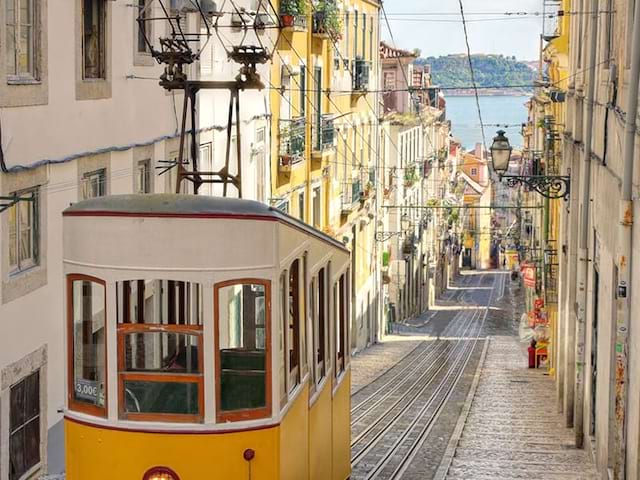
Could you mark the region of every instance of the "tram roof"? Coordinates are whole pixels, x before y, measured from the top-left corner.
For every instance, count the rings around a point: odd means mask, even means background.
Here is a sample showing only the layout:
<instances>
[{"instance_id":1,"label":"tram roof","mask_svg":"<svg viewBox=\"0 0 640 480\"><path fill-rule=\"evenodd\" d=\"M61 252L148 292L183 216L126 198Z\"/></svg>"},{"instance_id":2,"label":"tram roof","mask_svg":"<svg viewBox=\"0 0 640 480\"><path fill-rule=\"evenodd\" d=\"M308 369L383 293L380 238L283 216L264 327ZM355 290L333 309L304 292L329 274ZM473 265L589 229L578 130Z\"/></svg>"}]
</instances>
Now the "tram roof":
<instances>
[{"instance_id":1,"label":"tram roof","mask_svg":"<svg viewBox=\"0 0 640 480\"><path fill-rule=\"evenodd\" d=\"M259 202L242 199L196 195L172 194L126 194L99 197L85 200L73 204L62 212L64 216L112 216L190 218L220 218L246 220L271 221L279 221L326 241L343 250L348 251L343 244L326 234L279 210Z\"/></svg>"}]
</instances>

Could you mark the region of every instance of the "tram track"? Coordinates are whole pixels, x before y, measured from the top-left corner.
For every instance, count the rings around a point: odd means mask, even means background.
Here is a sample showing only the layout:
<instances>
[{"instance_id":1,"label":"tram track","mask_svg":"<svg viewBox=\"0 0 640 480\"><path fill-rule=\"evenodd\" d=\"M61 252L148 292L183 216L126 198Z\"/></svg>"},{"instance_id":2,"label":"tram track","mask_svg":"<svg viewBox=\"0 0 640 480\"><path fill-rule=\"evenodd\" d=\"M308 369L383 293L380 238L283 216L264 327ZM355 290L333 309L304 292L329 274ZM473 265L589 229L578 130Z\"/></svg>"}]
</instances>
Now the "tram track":
<instances>
[{"instance_id":1,"label":"tram track","mask_svg":"<svg viewBox=\"0 0 640 480\"><path fill-rule=\"evenodd\" d=\"M434 347L419 365L424 366L427 361L438 359L421 375L413 381L413 386L406 388L407 382L402 382L404 395L396 399L374 418L365 429L358 432L352 440L352 478L377 479L398 479L403 475L433 428L464 373L480 339L496 287L496 278L493 277L491 292L484 306L472 311L463 311L465 319L462 323L457 315L456 327L453 321L449 324L456 330L456 340L438 340L446 346ZM366 418L368 414L364 413L355 419L354 425ZM378 409L375 405L366 411L370 413ZM486 275L479 275L480 285ZM380 401L377 406L383 406L384 401Z\"/></svg>"},{"instance_id":2,"label":"tram track","mask_svg":"<svg viewBox=\"0 0 640 480\"><path fill-rule=\"evenodd\" d=\"M383 411L377 414L373 419L368 418L364 429L356 433L351 442L352 450L367 434L373 430L387 417L396 412L396 417L401 415L415 403L428 387L444 366L444 362L428 362L423 363L417 367L427 367L416 380L409 378L405 381L400 383L397 387L403 387L409 383L409 387L394 389L394 393L401 392L395 400L390 394L385 399L392 397L392 405L384 406L382 401L371 407L368 411L352 421L352 431L368 413L373 411L380 406L384 407ZM450 341L442 341L432 352L431 358L448 360L455 353L458 343L454 344ZM456 336L464 337L469 330L473 326L474 316L472 315L460 328ZM352 457L352 461L358 458L358 453ZM382 433L391 426L387 426L382 428ZM395 412L396 408L400 411Z\"/></svg>"},{"instance_id":3,"label":"tram track","mask_svg":"<svg viewBox=\"0 0 640 480\"><path fill-rule=\"evenodd\" d=\"M411 375L424 365L425 356L430 356L432 350L439 345L440 339L418 347L408 354L412 357L412 361L410 362L373 391L365 395L365 391L373 386L374 382L364 386L352 395L352 405L351 409L352 425L354 422L353 417L361 418L357 411L365 405L370 405L371 400L375 399L374 403L378 403L381 398L387 396L394 391L399 389L402 385L394 385L397 379ZM446 336L455 336L459 334L460 328L458 324L460 317L466 313L462 310L455 315L451 320L448 325L439 337ZM461 303L465 305L464 296L465 298L466 292L461 295ZM450 331L457 327L459 332L452 332ZM479 287L482 279L478 278L477 283ZM365 397L361 399L353 398L361 396ZM391 389L387 392L383 391L388 388ZM387 371L383 376L391 371ZM419 350L416 357L415 353Z\"/></svg>"}]
</instances>

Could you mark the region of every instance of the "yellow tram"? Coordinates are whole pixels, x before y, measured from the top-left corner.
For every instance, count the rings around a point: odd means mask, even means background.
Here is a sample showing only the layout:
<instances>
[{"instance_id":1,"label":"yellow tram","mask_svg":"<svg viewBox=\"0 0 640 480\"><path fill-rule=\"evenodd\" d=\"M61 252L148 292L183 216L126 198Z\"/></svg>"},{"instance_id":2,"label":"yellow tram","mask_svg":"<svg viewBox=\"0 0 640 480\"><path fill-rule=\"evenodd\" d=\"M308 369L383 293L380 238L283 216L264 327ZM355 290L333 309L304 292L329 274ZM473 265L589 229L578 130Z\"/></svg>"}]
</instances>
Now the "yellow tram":
<instances>
[{"instance_id":1,"label":"yellow tram","mask_svg":"<svg viewBox=\"0 0 640 480\"><path fill-rule=\"evenodd\" d=\"M342 244L284 213L253 201L185 195L123 195L92 199L75 204L64 212L64 267L67 302L66 347L67 351L65 429L67 478L71 480L320 479L344 480L350 476L349 253Z\"/></svg>"}]
</instances>

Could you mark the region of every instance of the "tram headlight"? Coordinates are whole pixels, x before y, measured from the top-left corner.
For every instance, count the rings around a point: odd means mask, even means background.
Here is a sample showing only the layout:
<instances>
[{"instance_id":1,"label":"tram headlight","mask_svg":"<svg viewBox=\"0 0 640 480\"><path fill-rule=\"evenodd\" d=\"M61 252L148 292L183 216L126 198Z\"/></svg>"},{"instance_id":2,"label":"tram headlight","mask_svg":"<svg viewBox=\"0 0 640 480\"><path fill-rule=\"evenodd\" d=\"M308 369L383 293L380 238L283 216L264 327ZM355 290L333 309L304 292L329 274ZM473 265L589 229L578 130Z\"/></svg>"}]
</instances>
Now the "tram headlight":
<instances>
[{"instance_id":1,"label":"tram headlight","mask_svg":"<svg viewBox=\"0 0 640 480\"><path fill-rule=\"evenodd\" d=\"M174 471L167 467L153 467L147 471L143 477L143 480L180 480L178 475Z\"/></svg>"}]
</instances>

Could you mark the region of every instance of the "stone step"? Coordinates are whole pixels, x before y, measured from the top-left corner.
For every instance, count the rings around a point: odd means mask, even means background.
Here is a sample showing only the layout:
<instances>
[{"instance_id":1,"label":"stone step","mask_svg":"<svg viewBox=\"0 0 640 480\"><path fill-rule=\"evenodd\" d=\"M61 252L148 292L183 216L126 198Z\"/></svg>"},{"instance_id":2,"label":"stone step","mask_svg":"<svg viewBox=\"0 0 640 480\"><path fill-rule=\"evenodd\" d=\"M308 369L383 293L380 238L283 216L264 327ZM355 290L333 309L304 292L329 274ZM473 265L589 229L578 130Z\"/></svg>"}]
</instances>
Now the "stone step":
<instances>
[{"instance_id":1,"label":"stone step","mask_svg":"<svg viewBox=\"0 0 640 480\"><path fill-rule=\"evenodd\" d=\"M496 446L490 444L485 447L480 449L468 448L458 448L454 458L461 460L472 460L479 459L492 462L496 461L505 462L525 463L550 465L550 464L571 466L572 465L579 465L589 461L589 458L585 452L577 450L569 451L557 451L559 450L545 452L535 451L522 451L507 449L500 449Z\"/></svg>"}]
</instances>

